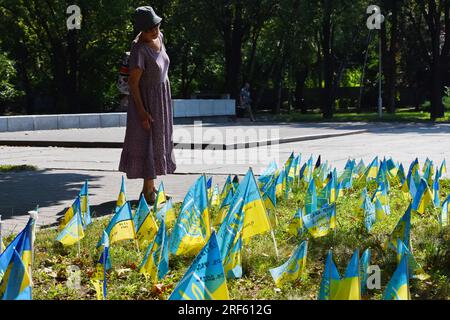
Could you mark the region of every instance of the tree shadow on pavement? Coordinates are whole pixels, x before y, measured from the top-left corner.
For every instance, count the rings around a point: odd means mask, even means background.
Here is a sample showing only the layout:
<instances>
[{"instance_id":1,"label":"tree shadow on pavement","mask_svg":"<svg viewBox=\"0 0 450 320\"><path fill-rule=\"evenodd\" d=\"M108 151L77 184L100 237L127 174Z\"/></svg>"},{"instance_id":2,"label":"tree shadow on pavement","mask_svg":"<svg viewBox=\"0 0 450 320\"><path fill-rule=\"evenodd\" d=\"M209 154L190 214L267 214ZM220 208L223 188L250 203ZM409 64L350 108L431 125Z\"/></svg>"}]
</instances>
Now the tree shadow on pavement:
<instances>
[{"instance_id":1,"label":"tree shadow on pavement","mask_svg":"<svg viewBox=\"0 0 450 320\"><path fill-rule=\"evenodd\" d=\"M28 216L28 211L33 210L38 206L43 208L61 204L76 198L85 180L89 181L90 193L95 190L95 182L100 178L89 174L75 173L57 173L46 170L16 172L0 173L0 193L1 197L0 206L0 213L4 221L14 216Z\"/></svg>"}]
</instances>

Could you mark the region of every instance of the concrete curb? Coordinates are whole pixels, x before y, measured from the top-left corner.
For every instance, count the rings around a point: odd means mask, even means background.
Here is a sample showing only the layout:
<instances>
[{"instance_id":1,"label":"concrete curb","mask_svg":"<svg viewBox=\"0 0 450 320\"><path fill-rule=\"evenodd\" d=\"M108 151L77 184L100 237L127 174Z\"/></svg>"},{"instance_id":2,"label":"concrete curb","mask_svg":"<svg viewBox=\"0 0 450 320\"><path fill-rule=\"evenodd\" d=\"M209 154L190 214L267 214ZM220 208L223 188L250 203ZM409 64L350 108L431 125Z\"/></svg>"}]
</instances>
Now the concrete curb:
<instances>
[{"instance_id":1,"label":"concrete curb","mask_svg":"<svg viewBox=\"0 0 450 320\"><path fill-rule=\"evenodd\" d=\"M257 147L284 144L297 142L323 139L362 134L370 130L365 129L363 130L357 130L349 132L322 134L284 138L277 140L268 140L242 143L228 144L214 144L182 143L174 143L174 149L203 150L232 150L247 149ZM119 148L123 148L123 142L97 142L75 141L44 141L22 140L0 140L0 146L31 147L50 147L73 148L110 148L114 149Z\"/></svg>"},{"instance_id":2,"label":"concrete curb","mask_svg":"<svg viewBox=\"0 0 450 320\"><path fill-rule=\"evenodd\" d=\"M70 129L98 128L119 127L125 127L127 122L127 112L118 112L116 113L100 113L78 114L33 115L15 116L0 116L0 132L13 132L24 131L47 130ZM173 115L174 119L211 118L222 117L235 117L235 101L230 99L224 99L220 100L214 99L192 99L188 100L178 99L173 99Z\"/></svg>"}]
</instances>

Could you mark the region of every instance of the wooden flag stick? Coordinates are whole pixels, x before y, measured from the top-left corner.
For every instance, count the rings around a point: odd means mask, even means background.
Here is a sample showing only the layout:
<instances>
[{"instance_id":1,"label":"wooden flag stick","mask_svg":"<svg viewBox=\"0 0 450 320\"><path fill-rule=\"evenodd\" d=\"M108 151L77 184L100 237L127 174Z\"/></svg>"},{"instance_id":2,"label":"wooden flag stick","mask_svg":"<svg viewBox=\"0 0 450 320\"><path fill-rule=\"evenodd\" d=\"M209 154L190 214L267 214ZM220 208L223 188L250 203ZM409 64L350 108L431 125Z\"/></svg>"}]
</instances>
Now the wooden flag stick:
<instances>
[{"instance_id":1,"label":"wooden flag stick","mask_svg":"<svg viewBox=\"0 0 450 320\"><path fill-rule=\"evenodd\" d=\"M140 251L139 244L137 238L135 238L135 243L137 248L138 254L142 253Z\"/></svg>"},{"instance_id":2,"label":"wooden flag stick","mask_svg":"<svg viewBox=\"0 0 450 320\"><path fill-rule=\"evenodd\" d=\"M271 229L271 234L274 244L275 251L277 259L279 258L279 254L276 241L273 229Z\"/></svg>"},{"instance_id":3,"label":"wooden flag stick","mask_svg":"<svg viewBox=\"0 0 450 320\"><path fill-rule=\"evenodd\" d=\"M106 245L104 242L103 247L103 258L104 278L103 280L105 284L106 282L106 249ZM103 300L106 300L106 296L105 298L106 293L104 289L105 289L105 285L103 283Z\"/></svg>"}]
</instances>

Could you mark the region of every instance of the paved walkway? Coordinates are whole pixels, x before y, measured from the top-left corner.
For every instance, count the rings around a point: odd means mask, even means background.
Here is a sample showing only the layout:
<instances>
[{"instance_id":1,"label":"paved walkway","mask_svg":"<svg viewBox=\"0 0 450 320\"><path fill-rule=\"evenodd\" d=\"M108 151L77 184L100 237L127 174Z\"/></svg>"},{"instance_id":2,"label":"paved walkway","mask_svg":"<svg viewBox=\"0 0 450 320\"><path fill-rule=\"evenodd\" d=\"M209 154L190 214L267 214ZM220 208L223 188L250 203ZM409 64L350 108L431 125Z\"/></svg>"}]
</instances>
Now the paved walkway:
<instances>
[{"instance_id":1,"label":"paved walkway","mask_svg":"<svg viewBox=\"0 0 450 320\"><path fill-rule=\"evenodd\" d=\"M405 125L353 123L327 123L323 124L309 123L294 124L261 122L252 124L243 122L221 124L199 122L198 124L188 125L174 125L174 143L177 148L190 148L194 145L207 145L211 147L226 149L242 147L244 143L252 144L266 142L273 144L284 143L358 134L365 132L374 132L386 129L396 128ZM122 148L126 128L119 127L117 128L75 129L36 131L12 132L0 132L0 145L47 147L49 146L62 147Z\"/></svg>"},{"instance_id":2,"label":"paved walkway","mask_svg":"<svg viewBox=\"0 0 450 320\"><path fill-rule=\"evenodd\" d=\"M280 165L287 159L292 151L299 152L304 156L302 162L312 154L315 158L319 155L341 171L348 158L363 159L366 164L377 155L389 157L401 162L407 167L411 161L418 157L422 164L427 157L439 164L445 159L450 160L450 125L442 124L433 126L421 124L407 124L393 125L378 124L354 128L366 131L355 135L333 137L238 150L202 150L176 149L175 154L178 168L176 174L163 177L166 191L172 194L176 201L182 201L189 187L201 173L212 175L214 183L219 183L221 189L228 173L243 175L251 166L257 175L275 158ZM76 196L84 180L90 179L90 202L97 215L110 214L119 191L122 173L117 171L121 150L116 148L91 149L87 148L48 148L26 147L0 147L0 164L26 164L35 165L40 169L36 172L28 172L0 174L0 212L5 220L5 228L9 231L23 227L27 219L27 212L39 204L41 215L39 225L54 224ZM305 132L314 131L319 134L328 130L334 130L331 124L321 125L300 124L289 126L285 125L284 134L295 134L296 130ZM141 190L141 182L137 180L126 180L127 194L130 200L136 200ZM102 136L113 138L107 134L109 129L99 129L96 135L79 130L72 131L99 141ZM259 125L255 127L246 126L247 129L260 129ZM277 127L273 124L267 127ZM55 132L62 135L67 133ZM230 129L224 126L223 130Z\"/></svg>"}]
</instances>

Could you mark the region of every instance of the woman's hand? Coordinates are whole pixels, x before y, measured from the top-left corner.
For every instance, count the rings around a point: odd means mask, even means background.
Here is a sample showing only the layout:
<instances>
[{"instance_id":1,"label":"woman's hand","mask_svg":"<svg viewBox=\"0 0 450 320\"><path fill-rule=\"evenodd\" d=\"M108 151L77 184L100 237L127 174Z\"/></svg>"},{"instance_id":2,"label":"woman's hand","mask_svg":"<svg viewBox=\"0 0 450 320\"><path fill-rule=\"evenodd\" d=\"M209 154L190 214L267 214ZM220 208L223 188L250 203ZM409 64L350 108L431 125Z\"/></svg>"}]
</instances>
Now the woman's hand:
<instances>
[{"instance_id":1,"label":"woman's hand","mask_svg":"<svg viewBox=\"0 0 450 320\"><path fill-rule=\"evenodd\" d=\"M144 130L149 131L151 127L151 125L153 121L153 119L149 113L145 111L143 111L139 113L140 121L142 126Z\"/></svg>"}]
</instances>

